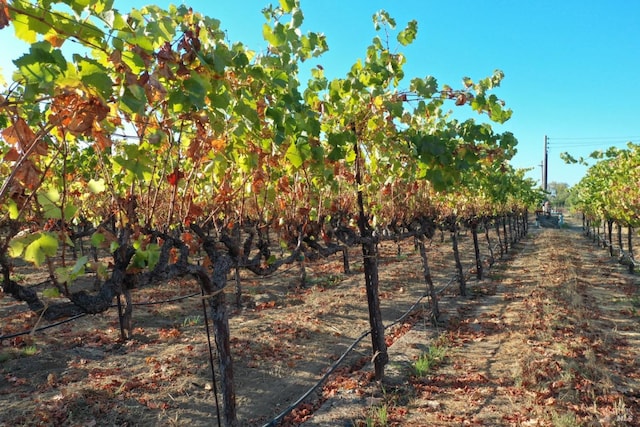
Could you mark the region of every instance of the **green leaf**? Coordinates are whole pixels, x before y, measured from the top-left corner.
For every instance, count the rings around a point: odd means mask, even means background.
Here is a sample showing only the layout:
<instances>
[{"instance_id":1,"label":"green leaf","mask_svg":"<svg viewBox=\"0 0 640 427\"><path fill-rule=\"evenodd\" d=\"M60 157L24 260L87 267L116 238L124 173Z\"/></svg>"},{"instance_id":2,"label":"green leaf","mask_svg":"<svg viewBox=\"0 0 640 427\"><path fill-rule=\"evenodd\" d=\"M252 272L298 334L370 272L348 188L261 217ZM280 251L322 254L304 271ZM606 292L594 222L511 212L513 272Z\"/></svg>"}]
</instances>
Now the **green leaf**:
<instances>
[{"instance_id":1,"label":"green leaf","mask_svg":"<svg viewBox=\"0 0 640 427\"><path fill-rule=\"evenodd\" d=\"M159 245L155 244L151 244L147 245L145 249L142 249L142 243L139 241L135 241L133 245L136 250L134 257L132 258L131 265L136 268L143 268L147 267L152 270L157 264L160 258L161 249Z\"/></svg>"},{"instance_id":2,"label":"green leaf","mask_svg":"<svg viewBox=\"0 0 640 427\"><path fill-rule=\"evenodd\" d=\"M50 288L45 288L42 293L43 297L48 298L57 298L61 296L59 289L54 287L48 287Z\"/></svg>"},{"instance_id":3,"label":"green leaf","mask_svg":"<svg viewBox=\"0 0 640 427\"><path fill-rule=\"evenodd\" d=\"M303 138L299 138L297 142L290 145L286 153L286 158L296 169L300 167L309 156L311 154L311 150L307 140Z\"/></svg>"},{"instance_id":4,"label":"green leaf","mask_svg":"<svg viewBox=\"0 0 640 427\"><path fill-rule=\"evenodd\" d=\"M11 12L13 19L11 22L14 27L16 36L21 39L30 44L35 43L37 39L38 34L43 35L47 33L50 29L50 25L48 25L45 17L47 12L46 9L38 9L25 2L19 2L13 7L17 6L16 10Z\"/></svg>"},{"instance_id":5,"label":"green leaf","mask_svg":"<svg viewBox=\"0 0 640 427\"><path fill-rule=\"evenodd\" d=\"M30 243L36 239L32 236L34 235L30 235L25 237L15 238L10 241L8 249L9 256L13 258L17 258L21 256L26 246Z\"/></svg>"},{"instance_id":6,"label":"green leaf","mask_svg":"<svg viewBox=\"0 0 640 427\"><path fill-rule=\"evenodd\" d=\"M172 112L178 114L183 112L187 110L187 103L188 99L186 95L181 91L176 91L169 94L168 100L169 106Z\"/></svg>"},{"instance_id":7,"label":"green leaf","mask_svg":"<svg viewBox=\"0 0 640 427\"><path fill-rule=\"evenodd\" d=\"M17 204L13 200L9 199L7 203L8 203L7 211L8 209L10 219L15 220L17 220L19 216L19 209Z\"/></svg>"},{"instance_id":8,"label":"green leaf","mask_svg":"<svg viewBox=\"0 0 640 427\"><path fill-rule=\"evenodd\" d=\"M278 47L284 45L286 42L286 35L285 28L281 23L276 23L274 29L266 23L263 26L263 37L271 46Z\"/></svg>"},{"instance_id":9,"label":"green leaf","mask_svg":"<svg viewBox=\"0 0 640 427\"><path fill-rule=\"evenodd\" d=\"M42 232L37 234L37 238L30 244L26 247L24 255L25 260L33 263L37 266L40 266L45 261L46 257L54 256L57 252L58 246L58 240L52 233Z\"/></svg>"},{"instance_id":10,"label":"green leaf","mask_svg":"<svg viewBox=\"0 0 640 427\"><path fill-rule=\"evenodd\" d=\"M298 28L302 25L304 18L304 16L300 8L295 8L292 13L291 26L294 28Z\"/></svg>"},{"instance_id":11,"label":"green leaf","mask_svg":"<svg viewBox=\"0 0 640 427\"><path fill-rule=\"evenodd\" d=\"M67 202L64 207L64 217L65 221L69 221L74 218L74 217L78 210L77 206L76 206L71 203Z\"/></svg>"},{"instance_id":12,"label":"green leaf","mask_svg":"<svg viewBox=\"0 0 640 427\"><path fill-rule=\"evenodd\" d=\"M88 188L91 192L95 194L99 194L105 191L106 189L105 180L102 178L98 180L91 179L88 183Z\"/></svg>"},{"instance_id":13,"label":"green leaf","mask_svg":"<svg viewBox=\"0 0 640 427\"><path fill-rule=\"evenodd\" d=\"M138 85L129 85L125 90L123 96L120 98L122 110L130 114L138 114L142 115L144 111L147 101L146 96L144 92L144 88Z\"/></svg>"},{"instance_id":14,"label":"green leaf","mask_svg":"<svg viewBox=\"0 0 640 427\"><path fill-rule=\"evenodd\" d=\"M96 13L101 14L108 12L112 12L112 8L113 6L114 0L97 0L94 5L94 9Z\"/></svg>"},{"instance_id":15,"label":"green leaf","mask_svg":"<svg viewBox=\"0 0 640 427\"><path fill-rule=\"evenodd\" d=\"M128 144L124 146L124 155L113 156L111 160L114 164L114 169L122 168L127 172L124 178L124 182L128 185L134 182L135 180L144 181L150 177L152 170L152 166L151 165L152 159L149 154L134 144Z\"/></svg>"},{"instance_id":16,"label":"green leaf","mask_svg":"<svg viewBox=\"0 0 640 427\"><path fill-rule=\"evenodd\" d=\"M410 85L410 90L415 93L422 97L427 98L431 98L438 90L438 86L437 81L433 76L428 76L423 79L417 78L412 79Z\"/></svg>"},{"instance_id":17,"label":"green leaf","mask_svg":"<svg viewBox=\"0 0 640 427\"><path fill-rule=\"evenodd\" d=\"M143 59L136 53L130 50L122 50L122 60L125 64L131 68L131 72L135 74L141 74L145 69L145 63Z\"/></svg>"},{"instance_id":18,"label":"green leaf","mask_svg":"<svg viewBox=\"0 0 640 427\"><path fill-rule=\"evenodd\" d=\"M211 91L211 83L198 74L193 72L190 77L183 82L184 88L190 102L195 108L200 109L205 108L205 98Z\"/></svg>"},{"instance_id":19,"label":"green leaf","mask_svg":"<svg viewBox=\"0 0 640 427\"><path fill-rule=\"evenodd\" d=\"M289 13L296 5L296 0L280 0L279 2L282 9L285 13Z\"/></svg>"},{"instance_id":20,"label":"green leaf","mask_svg":"<svg viewBox=\"0 0 640 427\"><path fill-rule=\"evenodd\" d=\"M98 248L99 248L102 243L106 240L106 236L102 233L96 232L91 235L90 241L92 246Z\"/></svg>"},{"instance_id":21,"label":"green leaf","mask_svg":"<svg viewBox=\"0 0 640 427\"><path fill-rule=\"evenodd\" d=\"M84 274L85 268L88 262L88 256L83 256L79 258L78 259L73 267L72 265L71 272L72 274L77 275Z\"/></svg>"},{"instance_id":22,"label":"green leaf","mask_svg":"<svg viewBox=\"0 0 640 427\"><path fill-rule=\"evenodd\" d=\"M147 259L147 263L150 269L153 269L157 264L160 258L161 249L158 244L153 243L148 245L145 251Z\"/></svg>"},{"instance_id":23,"label":"green leaf","mask_svg":"<svg viewBox=\"0 0 640 427\"><path fill-rule=\"evenodd\" d=\"M91 59L81 57L78 55L73 55L76 62L81 80L88 88L92 88L100 94L103 99L107 99L113 94L113 82L109 76L107 70L100 64L96 61Z\"/></svg>"},{"instance_id":24,"label":"green leaf","mask_svg":"<svg viewBox=\"0 0 640 427\"><path fill-rule=\"evenodd\" d=\"M62 219L62 212L60 206L56 203L60 203L60 195L57 189L51 188L45 191L42 191L37 194L37 199L43 210L44 217L48 219ZM64 219L68 221L73 218L78 209L77 207L70 203L66 203L64 209Z\"/></svg>"},{"instance_id":25,"label":"green leaf","mask_svg":"<svg viewBox=\"0 0 640 427\"><path fill-rule=\"evenodd\" d=\"M42 191L37 194L38 203L42 206L44 217L48 219L61 219L62 215L60 207L56 203L60 202L60 195L57 189L53 188L43 191Z\"/></svg>"},{"instance_id":26,"label":"green leaf","mask_svg":"<svg viewBox=\"0 0 640 427\"><path fill-rule=\"evenodd\" d=\"M49 83L57 80L60 76L67 68L67 62L59 49L52 49L52 46L47 42L38 42L31 45L29 53L22 56L14 62L20 73L30 82L36 83L42 87L44 83Z\"/></svg>"},{"instance_id":27,"label":"green leaf","mask_svg":"<svg viewBox=\"0 0 640 427\"><path fill-rule=\"evenodd\" d=\"M417 21L412 19L407 25L407 27L398 34L397 37L398 42L404 46L411 44L415 39L417 35Z\"/></svg>"},{"instance_id":28,"label":"green leaf","mask_svg":"<svg viewBox=\"0 0 640 427\"><path fill-rule=\"evenodd\" d=\"M321 146L315 146L311 147L311 155L313 159L317 164L321 164L323 162L325 153L324 148Z\"/></svg>"},{"instance_id":29,"label":"green leaf","mask_svg":"<svg viewBox=\"0 0 640 427\"><path fill-rule=\"evenodd\" d=\"M154 49L153 40L145 34L146 35L141 35L128 39L128 43L132 45L136 45L147 52L152 53Z\"/></svg>"}]
</instances>

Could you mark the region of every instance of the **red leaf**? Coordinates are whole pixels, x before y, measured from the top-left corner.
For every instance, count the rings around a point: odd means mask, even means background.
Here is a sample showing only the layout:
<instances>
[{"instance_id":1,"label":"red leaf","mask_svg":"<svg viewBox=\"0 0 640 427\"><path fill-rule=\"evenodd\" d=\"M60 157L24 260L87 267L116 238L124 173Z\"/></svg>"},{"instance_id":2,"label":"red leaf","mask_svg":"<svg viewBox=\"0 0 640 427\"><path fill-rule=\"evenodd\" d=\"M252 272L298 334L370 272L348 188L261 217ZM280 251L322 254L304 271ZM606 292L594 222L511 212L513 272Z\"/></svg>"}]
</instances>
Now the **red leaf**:
<instances>
[{"instance_id":1,"label":"red leaf","mask_svg":"<svg viewBox=\"0 0 640 427\"><path fill-rule=\"evenodd\" d=\"M179 180L183 178L185 173L181 172L178 168L175 168L173 172L167 176L167 180L171 186L177 186Z\"/></svg>"}]
</instances>

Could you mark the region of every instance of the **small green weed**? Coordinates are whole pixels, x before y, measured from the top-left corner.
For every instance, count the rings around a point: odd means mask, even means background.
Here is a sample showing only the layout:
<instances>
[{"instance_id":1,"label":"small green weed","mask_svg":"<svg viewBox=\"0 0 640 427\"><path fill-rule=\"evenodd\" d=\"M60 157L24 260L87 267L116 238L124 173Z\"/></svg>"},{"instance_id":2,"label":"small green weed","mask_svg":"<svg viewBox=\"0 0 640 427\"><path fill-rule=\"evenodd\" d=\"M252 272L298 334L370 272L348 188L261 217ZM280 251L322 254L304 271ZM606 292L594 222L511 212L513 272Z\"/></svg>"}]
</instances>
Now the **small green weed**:
<instances>
[{"instance_id":1,"label":"small green weed","mask_svg":"<svg viewBox=\"0 0 640 427\"><path fill-rule=\"evenodd\" d=\"M35 345L31 345L22 349L22 354L26 356L32 356L36 354L37 354L38 350L36 346Z\"/></svg>"},{"instance_id":2,"label":"small green weed","mask_svg":"<svg viewBox=\"0 0 640 427\"><path fill-rule=\"evenodd\" d=\"M365 427L384 427L388 425L388 409L386 403L381 405L370 408L369 413L365 420Z\"/></svg>"},{"instance_id":3,"label":"small green weed","mask_svg":"<svg viewBox=\"0 0 640 427\"><path fill-rule=\"evenodd\" d=\"M18 273L16 273L11 275L10 279L16 282L20 283L26 280L26 276L22 274Z\"/></svg>"},{"instance_id":4,"label":"small green weed","mask_svg":"<svg viewBox=\"0 0 640 427\"><path fill-rule=\"evenodd\" d=\"M436 366L443 360L446 354L446 347L442 345L437 344L435 345L431 345L426 352L419 356L419 358L415 361L413 366L413 370L416 376L421 377L425 376Z\"/></svg>"},{"instance_id":5,"label":"small green weed","mask_svg":"<svg viewBox=\"0 0 640 427\"><path fill-rule=\"evenodd\" d=\"M343 276L338 274L331 274L321 277L313 278L308 280L308 284L322 288L326 289L329 288L334 287L340 284L343 280Z\"/></svg>"},{"instance_id":6,"label":"small green weed","mask_svg":"<svg viewBox=\"0 0 640 427\"><path fill-rule=\"evenodd\" d=\"M552 425L555 427L578 427L581 425L577 419L575 413L566 413L561 415L555 412L552 417Z\"/></svg>"},{"instance_id":7,"label":"small green weed","mask_svg":"<svg viewBox=\"0 0 640 427\"><path fill-rule=\"evenodd\" d=\"M183 328L184 327L191 326L195 326L203 324L203 320L202 316L198 315L193 315L195 316L189 316L185 317L182 323Z\"/></svg>"}]
</instances>

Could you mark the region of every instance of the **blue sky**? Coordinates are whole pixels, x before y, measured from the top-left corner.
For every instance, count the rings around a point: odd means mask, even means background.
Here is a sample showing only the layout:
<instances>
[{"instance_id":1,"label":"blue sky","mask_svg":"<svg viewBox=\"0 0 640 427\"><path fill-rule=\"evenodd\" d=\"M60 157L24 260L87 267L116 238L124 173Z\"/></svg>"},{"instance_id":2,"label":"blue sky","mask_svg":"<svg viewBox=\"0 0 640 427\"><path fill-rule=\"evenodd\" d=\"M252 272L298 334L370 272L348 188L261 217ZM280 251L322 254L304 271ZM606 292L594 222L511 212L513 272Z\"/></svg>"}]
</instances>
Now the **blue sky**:
<instances>
[{"instance_id":1,"label":"blue sky","mask_svg":"<svg viewBox=\"0 0 640 427\"><path fill-rule=\"evenodd\" d=\"M406 73L408 77L435 76L439 82L457 87L465 75L477 80L492 74L496 68L506 73L502 85L495 92L513 111L513 117L503 125L494 125L496 131L512 131L519 141L517 154L512 163L516 168L533 168L528 176L540 181L545 134L549 137L548 181L564 182L573 185L583 176L585 168L577 165L565 165L558 155L565 150L577 157L614 145L622 147L629 140L640 144L640 103L636 86L640 71L640 2L632 0L597 1L593 0L446 0L300 0L305 19L302 30L326 33L330 51L314 62L322 65L328 78L342 77L355 61L363 56L374 34L371 16L380 9L388 11L401 28L412 18L418 21L418 37L410 47L402 49L407 57ZM187 2L193 9L221 20L232 41L240 41L258 52L266 46L260 31L264 20L261 10L269 0L200 0ZM15 40L11 27L0 31L0 65L5 75L12 69L10 59L16 59L25 49L25 45ZM122 12L151 2L163 7L180 1L131 1L115 0L115 7Z\"/></svg>"}]
</instances>

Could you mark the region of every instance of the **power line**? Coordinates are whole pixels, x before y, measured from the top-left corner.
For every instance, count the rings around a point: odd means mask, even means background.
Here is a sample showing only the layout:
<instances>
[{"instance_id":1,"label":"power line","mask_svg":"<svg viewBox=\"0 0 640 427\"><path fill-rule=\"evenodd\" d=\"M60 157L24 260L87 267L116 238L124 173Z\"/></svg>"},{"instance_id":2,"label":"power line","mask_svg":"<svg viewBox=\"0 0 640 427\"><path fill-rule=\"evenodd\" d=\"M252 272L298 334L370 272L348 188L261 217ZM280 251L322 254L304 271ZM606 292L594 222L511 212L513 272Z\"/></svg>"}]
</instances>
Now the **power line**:
<instances>
[{"instance_id":1,"label":"power line","mask_svg":"<svg viewBox=\"0 0 640 427\"><path fill-rule=\"evenodd\" d=\"M630 142L637 144L640 144L640 141L628 141L611 141L595 142L575 143L549 144L549 147L556 148L571 148L594 147L607 147L614 146L625 145Z\"/></svg>"},{"instance_id":2,"label":"power line","mask_svg":"<svg viewBox=\"0 0 640 427\"><path fill-rule=\"evenodd\" d=\"M547 139L552 140L566 141L573 140L579 140L577 141L584 140L620 140L639 139L640 136L611 136L589 137L584 136L582 137L550 137Z\"/></svg>"},{"instance_id":3,"label":"power line","mask_svg":"<svg viewBox=\"0 0 640 427\"><path fill-rule=\"evenodd\" d=\"M566 148L601 147L620 145L631 143L640 144L640 136L631 136L627 137L576 137L554 138L548 138L548 146L555 148Z\"/></svg>"}]
</instances>

